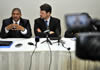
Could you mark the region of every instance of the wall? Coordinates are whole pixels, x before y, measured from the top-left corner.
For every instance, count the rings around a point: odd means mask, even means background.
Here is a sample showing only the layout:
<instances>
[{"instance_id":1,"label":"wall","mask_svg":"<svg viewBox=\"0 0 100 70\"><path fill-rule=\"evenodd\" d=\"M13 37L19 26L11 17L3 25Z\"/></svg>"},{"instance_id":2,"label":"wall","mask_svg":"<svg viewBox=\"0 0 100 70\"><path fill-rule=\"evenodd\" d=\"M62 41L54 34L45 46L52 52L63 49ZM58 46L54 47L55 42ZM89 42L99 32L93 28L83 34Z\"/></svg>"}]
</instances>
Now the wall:
<instances>
[{"instance_id":1,"label":"wall","mask_svg":"<svg viewBox=\"0 0 100 70\"><path fill-rule=\"evenodd\" d=\"M34 23L34 19L39 17L39 12L40 14L39 9L40 5L44 3L47 3L51 5L53 9L52 16L56 17L60 19L61 19L62 35L63 36L66 29L66 27L64 17L65 14L83 12L87 12L94 18L100 18L99 14L100 12L100 0L0 0L0 30L2 25L2 20L6 18L8 18L12 15L11 14L12 9L16 7L21 8L23 17L24 18L30 19L31 27L32 25L32 29L33 31ZM34 36L34 31L33 33L33 38Z\"/></svg>"}]
</instances>

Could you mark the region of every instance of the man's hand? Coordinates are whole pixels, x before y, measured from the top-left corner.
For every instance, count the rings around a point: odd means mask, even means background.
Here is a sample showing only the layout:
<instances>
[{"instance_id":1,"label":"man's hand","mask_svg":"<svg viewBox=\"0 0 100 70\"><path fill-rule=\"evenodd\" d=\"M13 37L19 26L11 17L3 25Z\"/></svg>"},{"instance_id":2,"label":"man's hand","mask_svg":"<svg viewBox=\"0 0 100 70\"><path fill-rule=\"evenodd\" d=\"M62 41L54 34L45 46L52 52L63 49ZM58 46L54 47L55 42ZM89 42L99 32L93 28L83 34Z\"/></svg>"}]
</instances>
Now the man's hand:
<instances>
[{"instance_id":1,"label":"man's hand","mask_svg":"<svg viewBox=\"0 0 100 70\"><path fill-rule=\"evenodd\" d=\"M18 26L18 24L12 24L12 27L14 27L10 30L16 30L16 29Z\"/></svg>"},{"instance_id":2,"label":"man's hand","mask_svg":"<svg viewBox=\"0 0 100 70\"><path fill-rule=\"evenodd\" d=\"M24 31L24 27L20 25L16 24L16 30L19 30Z\"/></svg>"},{"instance_id":3,"label":"man's hand","mask_svg":"<svg viewBox=\"0 0 100 70\"><path fill-rule=\"evenodd\" d=\"M13 29L13 25L11 24L5 27L7 28L5 29L9 30Z\"/></svg>"},{"instance_id":4,"label":"man's hand","mask_svg":"<svg viewBox=\"0 0 100 70\"><path fill-rule=\"evenodd\" d=\"M49 34L54 34L54 32L52 31L50 31Z\"/></svg>"},{"instance_id":5,"label":"man's hand","mask_svg":"<svg viewBox=\"0 0 100 70\"><path fill-rule=\"evenodd\" d=\"M11 24L7 26L6 29L9 30L19 30L24 31L24 27L17 24Z\"/></svg>"},{"instance_id":6,"label":"man's hand","mask_svg":"<svg viewBox=\"0 0 100 70\"><path fill-rule=\"evenodd\" d=\"M40 28L37 28L37 32L41 32Z\"/></svg>"}]
</instances>

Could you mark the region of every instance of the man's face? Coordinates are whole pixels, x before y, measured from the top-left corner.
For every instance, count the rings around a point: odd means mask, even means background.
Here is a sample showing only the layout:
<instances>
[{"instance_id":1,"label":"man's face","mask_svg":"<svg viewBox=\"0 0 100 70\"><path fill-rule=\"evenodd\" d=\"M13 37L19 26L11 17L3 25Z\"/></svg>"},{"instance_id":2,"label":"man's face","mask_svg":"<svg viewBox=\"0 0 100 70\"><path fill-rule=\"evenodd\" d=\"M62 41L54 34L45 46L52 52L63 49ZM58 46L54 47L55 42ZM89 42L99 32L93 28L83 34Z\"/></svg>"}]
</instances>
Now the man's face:
<instances>
[{"instance_id":1,"label":"man's face","mask_svg":"<svg viewBox=\"0 0 100 70\"><path fill-rule=\"evenodd\" d=\"M13 20L17 22L21 17L21 13L17 10L16 10L12 12L12 16Z\"/></svg>"},{"instance_id":2,"label":"man's face","mask_svg":"<svg viewBox=\"0 0 100 70\"><path fill-rule=\"evenodd\" d=\"M48 11L48 13L45 11L40 10L40 18L44 19L48 19L46 18L50 17L50 13Z\"/></svg>"}]
</instances>

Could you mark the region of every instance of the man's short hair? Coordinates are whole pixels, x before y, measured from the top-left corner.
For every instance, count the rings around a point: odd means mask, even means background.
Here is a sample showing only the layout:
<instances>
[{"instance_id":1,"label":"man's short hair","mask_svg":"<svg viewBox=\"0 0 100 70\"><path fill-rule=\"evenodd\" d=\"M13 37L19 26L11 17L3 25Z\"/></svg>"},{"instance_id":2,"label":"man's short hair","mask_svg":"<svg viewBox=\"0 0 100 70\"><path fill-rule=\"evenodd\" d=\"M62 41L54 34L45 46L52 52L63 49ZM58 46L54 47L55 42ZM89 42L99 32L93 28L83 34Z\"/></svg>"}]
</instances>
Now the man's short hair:
<instances>
[{"instance_id":1,"label":"man's short hair","mask_svg":"<svg viewBox=\"0 0 100 70\"><path fill-rule=\"evenodd\" d=\"M21 11L20 8L14 8L12 11L12 13L17 10L17 12L18 10L21 15Z\"/></svg>"},{"instance_id":2,"label":"man's short hair","mask_svg":"<svg viewBox=\"0 0 100 70\"><path fill-rule=\"evenodd\" d=\"M46 4L41 5L40 8L41 11L46 11L46 13L50 12L51 14L52 10L52 7L48 4L44 3Z\"/></svg>"}]
</instances>

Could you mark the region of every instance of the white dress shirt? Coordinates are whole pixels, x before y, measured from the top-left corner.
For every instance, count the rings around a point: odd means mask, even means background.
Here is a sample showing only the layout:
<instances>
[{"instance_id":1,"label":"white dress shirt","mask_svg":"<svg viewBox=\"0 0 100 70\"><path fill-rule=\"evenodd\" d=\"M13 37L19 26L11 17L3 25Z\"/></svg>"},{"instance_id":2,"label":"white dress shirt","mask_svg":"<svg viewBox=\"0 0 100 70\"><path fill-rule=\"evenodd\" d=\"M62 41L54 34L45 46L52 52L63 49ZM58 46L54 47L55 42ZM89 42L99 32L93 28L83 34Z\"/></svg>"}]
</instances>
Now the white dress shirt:
<instances>
[{"instance_id":1,"label":"white dress shirt","mask_svg":"<svg viewBox=\"0 0 100 70\"><path fill-rule=\"evenodd\" d=\"M43 21L47 21L47 26L49 26L50 22L50 17L46 20Z\"/></svg>"}]
</instances>

